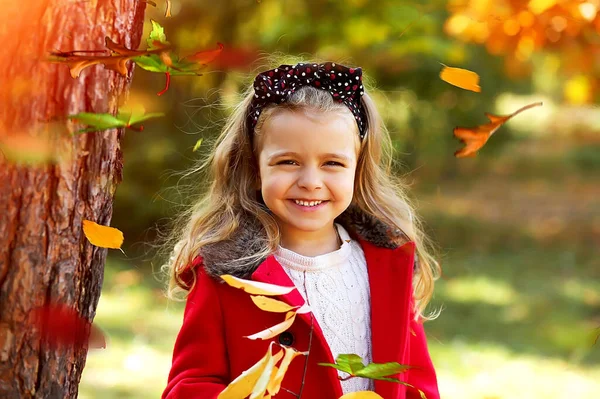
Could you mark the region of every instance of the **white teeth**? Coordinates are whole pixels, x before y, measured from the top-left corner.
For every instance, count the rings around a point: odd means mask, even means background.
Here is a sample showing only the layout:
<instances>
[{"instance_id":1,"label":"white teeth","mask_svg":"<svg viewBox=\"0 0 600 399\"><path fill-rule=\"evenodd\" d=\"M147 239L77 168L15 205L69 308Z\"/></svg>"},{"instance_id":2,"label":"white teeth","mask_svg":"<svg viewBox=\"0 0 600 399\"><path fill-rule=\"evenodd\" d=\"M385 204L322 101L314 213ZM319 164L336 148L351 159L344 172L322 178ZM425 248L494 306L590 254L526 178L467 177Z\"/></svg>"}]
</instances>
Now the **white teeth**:
<instances>
[{"instance_id":1,"label":"white teeth","mask_svg":"<svg viewBox=\"0 0 600 399\"><path fill-rule=\"evenodd\" d=\"M295 203L304 206L313 206L318 205L324 201L310 201L310 202L294 200Z\"/></svg>"}]
</instances>

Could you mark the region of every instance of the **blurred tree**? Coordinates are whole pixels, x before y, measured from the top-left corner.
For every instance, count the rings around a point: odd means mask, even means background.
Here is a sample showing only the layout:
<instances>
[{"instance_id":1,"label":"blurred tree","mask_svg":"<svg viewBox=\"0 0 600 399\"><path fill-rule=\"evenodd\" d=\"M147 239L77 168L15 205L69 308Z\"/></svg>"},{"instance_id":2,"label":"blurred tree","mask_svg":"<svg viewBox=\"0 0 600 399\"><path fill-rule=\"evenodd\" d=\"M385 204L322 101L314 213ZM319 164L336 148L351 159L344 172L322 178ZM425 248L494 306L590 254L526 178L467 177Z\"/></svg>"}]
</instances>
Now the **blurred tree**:
<instances>
[{"instance_id":1,"label":"blurred tree","mask_svg":"<svg viewBox=\"0 0 600 399\"><path fill-rule=\"evenodd\" d=\"M55 302L76 310L84 319L93 320L100 293L107 250L92 246L83 235L82 222L85 218L107 226L111 221L113 194L121 180L122 158L120 147L121 131L115 130L71 136L63 122L58 130L48 129L49 120L64 119L66 115L82 111L102 113L116 111L119 96L127 93L133 66L128 67L128 79L99 66L86 69L78 79L72 79L67 66L44 62L51 51L92 50L103 49L105 36L130 48L138 48L142 33L145 3L134 0L99 0L92 2L79 1L37 0L26 3L4 2L0 16L0 35L3 47L0 65L0 143L4 148L24 140L35 140L51 130L56 147L71 154L68 162L15 163L5 152L0 160L0 293L0 396L4 398L52 398L75 397L87 354L87 346L54 347L42 338L44 331L31 323L32 309ZM25 145L28 156L35 149Z\"/></svg>"}]
</instances>

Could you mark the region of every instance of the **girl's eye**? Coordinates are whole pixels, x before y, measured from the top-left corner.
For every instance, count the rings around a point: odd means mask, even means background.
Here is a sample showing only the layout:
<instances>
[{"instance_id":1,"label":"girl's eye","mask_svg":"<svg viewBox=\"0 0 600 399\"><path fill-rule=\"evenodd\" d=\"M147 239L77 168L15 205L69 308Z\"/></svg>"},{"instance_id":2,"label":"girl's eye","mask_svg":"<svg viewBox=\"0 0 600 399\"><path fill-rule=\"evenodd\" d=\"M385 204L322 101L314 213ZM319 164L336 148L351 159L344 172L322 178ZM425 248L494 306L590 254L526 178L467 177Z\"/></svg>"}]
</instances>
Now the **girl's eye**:
<instances>
[{"instance_id":1,"label":"girl's eye","mask_svg":"<svg viewBox=\"0 0 600 399\"><path fill-rule=\"evenodd\" d=\"M292 160L284 160L277 163L279 164L277 165L282 164L290 164L296 162ZM338 162L334 161L330 161L326 163L329 164L333 164L344 167L344 165Z\"/></svg>"}]
</instances>

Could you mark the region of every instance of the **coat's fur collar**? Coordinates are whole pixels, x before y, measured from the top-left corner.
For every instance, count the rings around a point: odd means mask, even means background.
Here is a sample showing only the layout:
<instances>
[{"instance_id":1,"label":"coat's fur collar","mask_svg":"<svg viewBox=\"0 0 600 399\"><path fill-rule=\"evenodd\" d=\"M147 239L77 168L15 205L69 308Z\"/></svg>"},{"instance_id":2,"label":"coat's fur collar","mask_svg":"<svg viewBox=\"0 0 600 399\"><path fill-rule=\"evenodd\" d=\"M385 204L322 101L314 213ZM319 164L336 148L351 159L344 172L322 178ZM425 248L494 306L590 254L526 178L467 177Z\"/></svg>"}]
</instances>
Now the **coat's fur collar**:
<instances>
[{"instance_id":1,"label":"coat's fur collar","mask_svg":"<svg viewBox=\"0 0 600 399\"><path fill-rule=\"evenodd\" d=\"M225 274L229 274L247 279L266 258L260 260L250 264L246 261L237 261L241 258L249 256L258 252L260 248L251 248L251 243L256 242L256 237L263 236L266 243L266 233L259 222L251 215L247 219L243 220L240 227L231 239L226 240L204 246L200 251L205 271L215 277ZM410 239L400 230L393 230L378 219L365 213L358 207L352 205L334 221L341 224L355 240L358 237L378 247L393 249L405 244Z\"/></svg>"}]
</instances>

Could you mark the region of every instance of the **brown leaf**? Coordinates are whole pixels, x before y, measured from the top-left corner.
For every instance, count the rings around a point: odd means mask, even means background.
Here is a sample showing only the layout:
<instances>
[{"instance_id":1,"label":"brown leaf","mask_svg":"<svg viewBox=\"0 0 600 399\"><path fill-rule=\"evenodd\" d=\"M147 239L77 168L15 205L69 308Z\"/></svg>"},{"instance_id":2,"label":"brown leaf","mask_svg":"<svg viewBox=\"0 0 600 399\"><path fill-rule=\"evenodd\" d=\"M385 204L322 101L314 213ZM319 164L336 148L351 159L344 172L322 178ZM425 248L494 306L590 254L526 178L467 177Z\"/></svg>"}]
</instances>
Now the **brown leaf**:
<instances>
[{"instance_id":1,"label":"brown leaf","mask_svg":"<svg viewBox=\"0 0 600 399\"><path fill-rule=\"evenodd\" d=\"M536 102L523 107L511 114L506 116L499 116L488 113L484 113L490 121L490 123L472 128L456 127L453 132L455 137L465 144L466 146L455 152L455 156L459 158L468 157L474 157L477 153L486 143L493 133L497 130L506 122L514 116L530 108L542 105L542 102Z\"/></svg>"}]
</instances>

